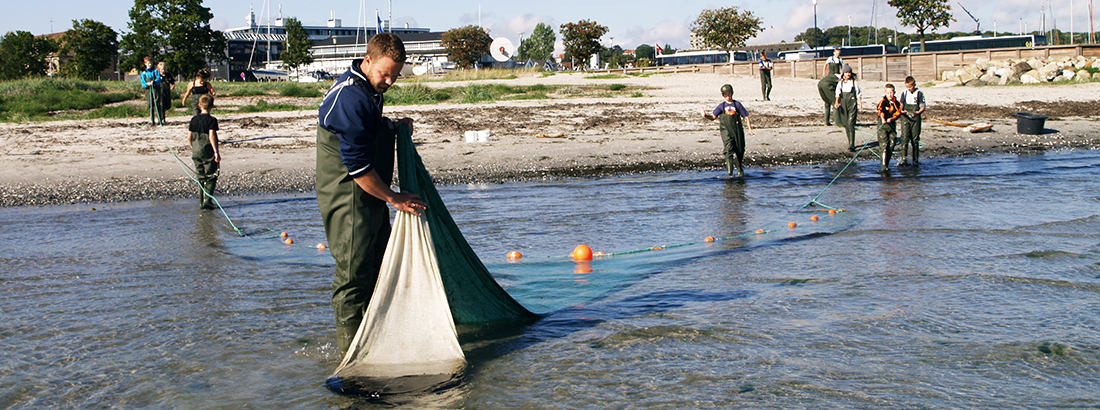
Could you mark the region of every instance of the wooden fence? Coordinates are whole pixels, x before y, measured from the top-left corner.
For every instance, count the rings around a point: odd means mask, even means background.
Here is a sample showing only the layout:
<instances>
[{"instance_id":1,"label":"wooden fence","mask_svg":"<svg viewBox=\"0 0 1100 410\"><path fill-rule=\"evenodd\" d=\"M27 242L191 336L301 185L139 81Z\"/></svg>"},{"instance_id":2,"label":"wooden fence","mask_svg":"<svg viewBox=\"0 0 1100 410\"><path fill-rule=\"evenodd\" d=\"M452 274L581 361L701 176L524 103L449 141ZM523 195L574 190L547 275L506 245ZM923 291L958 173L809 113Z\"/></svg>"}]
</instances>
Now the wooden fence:
<instances>
[{"instance_id":1,"label":"wooden fence","mask_svg":"<svg viewBox=\"0 0 1100 410\"><path fill-rule=\"evenodd\" d=\"M881 56L843 57L844 62L850 65L858 78L868 81L903 81L906 76L912 75L920 81L928 81L939 78L942 71L955 70L980 59L997 60L1057 57L1100 57L1100 45L1067 45L1020 48L934 52L885 55ZM734 62L734 63L616 69L600 71L629 73L644 72L679 72L720 73L737 75L756 76L760 65L756 62ZM821 78L825 65L825 59L783 61L773 59L774 65L773 77L788 77Z\"/></svg>"}]
</instances>

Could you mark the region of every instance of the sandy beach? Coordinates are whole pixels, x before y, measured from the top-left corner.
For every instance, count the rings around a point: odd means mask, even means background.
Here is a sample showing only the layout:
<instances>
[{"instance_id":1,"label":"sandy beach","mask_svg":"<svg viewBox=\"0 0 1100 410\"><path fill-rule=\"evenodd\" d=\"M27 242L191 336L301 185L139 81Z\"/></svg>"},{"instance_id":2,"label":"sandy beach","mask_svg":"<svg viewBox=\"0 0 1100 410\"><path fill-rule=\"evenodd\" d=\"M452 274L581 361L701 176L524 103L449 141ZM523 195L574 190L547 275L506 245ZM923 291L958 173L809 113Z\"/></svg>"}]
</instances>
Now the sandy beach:
<instances>
[{"instance_id":1,"label":"sandy beach","mask_svg":"<svg viewBox=\"0 0 1100 410\"><path fill-rule=\"evenodd\" d=\"M492 81L517 85L549 84L568 85L624 83L642 95L596 98L552 94L547 100L500 101L492 103L385 107L388 117L412 117L416 122L414 138L426 166L439 184L513 181L683 170L718 169L722 161L718 123L703 120L700 113L722 101L718 89L724 82L734 85L735 98L746 105L756 134L747 136L747 179L758 168L850 160L843 128L825 126L814 79L776 78L771 101L762 101L758 78L715 74L665 74L637 77L586 79L587 74L561 73L550 76L528 75L517 79ZM186 140L187 117L175 116L164 127L150 127L147 120L99 120L0 124L0 197L2 206L36 205L190 197L194 189L182 166L191 167ZM929 103L922 135L922 158L930 159L1002 153L1026 153L1057 149L1091 149L1100 147L1100 82L1077 84L967 87L922 85ZM219 98L214 115L220 119L223 161L219 195L313 191L316 110L236 115L228 107L251 104L261 99L271 103L314 104L318 100L273 96ZM861 82L864 108L857 140L874 141L874 106L881 97L884 82ZM1043 135L1017 135L1016 112L1030 112L1049 115ZM994 125L991 132L971 133L957 126L937 124L933 120L969 124L983 122ZM489 142L465 143L464 131L491 130ZM430 87L461 86L465 83L427 82ZM873 154L864 151L859 159L874 160Z\"/></svg>"}]
</instances>

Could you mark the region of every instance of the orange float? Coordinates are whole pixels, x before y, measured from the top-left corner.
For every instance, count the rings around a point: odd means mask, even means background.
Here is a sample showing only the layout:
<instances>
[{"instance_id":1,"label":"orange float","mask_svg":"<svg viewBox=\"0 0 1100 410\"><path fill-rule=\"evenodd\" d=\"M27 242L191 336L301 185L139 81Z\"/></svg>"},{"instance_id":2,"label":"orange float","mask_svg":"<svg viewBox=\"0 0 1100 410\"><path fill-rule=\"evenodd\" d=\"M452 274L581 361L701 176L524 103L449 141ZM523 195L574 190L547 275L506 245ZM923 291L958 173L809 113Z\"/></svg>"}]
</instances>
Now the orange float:
<instances>
[{"instance_id":1,"label":"orange float","mask_svg":"<svg viewBox=\"0 0 1100 410\"><path fill-rule=\"evenodd\" d=\"M575 261L591 261L593 258L593 253L590 247L586 245L582 244L578 245L570 255Z\"/></svg>"},{"instance_id":2,"label":"orange float","mask_svg":"<svg viewBox=\"0 0 1100 410\"><path fill-rule=\"evenodd\" d=\"M510 260L516 260L521 259L523 255L520 252L514 251L507 253L506 257Z\"/></svg>"}]
</instances>

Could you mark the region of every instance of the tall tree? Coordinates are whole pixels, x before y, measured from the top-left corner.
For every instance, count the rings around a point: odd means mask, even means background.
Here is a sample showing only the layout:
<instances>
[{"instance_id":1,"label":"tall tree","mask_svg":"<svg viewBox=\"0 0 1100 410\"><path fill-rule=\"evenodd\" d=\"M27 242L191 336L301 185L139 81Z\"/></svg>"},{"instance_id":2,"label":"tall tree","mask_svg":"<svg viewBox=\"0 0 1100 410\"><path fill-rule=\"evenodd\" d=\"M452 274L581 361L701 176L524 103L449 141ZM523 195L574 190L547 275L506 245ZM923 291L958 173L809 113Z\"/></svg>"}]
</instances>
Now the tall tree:
<instances>
[{"instance_id":1,"label":"tall tree","mask_svg":"<svg viewBox=\"0 0 1100 410\"><path fill-rule=\"evenodd\" d=\"M652 60L655 58L655 48L648 44L641 44L636 47L634 54L636 58L643 59L641 58Z\"/></svg>"},{"instance_id":2,"label":"tall tree","mask_svg":"<svg viewBox=\"0 0 1100 410\"><path fill-rule=\"evenodd\" d=\"M584 62L588 61L592 55L598 53L603 47L598 40L607 33L608 28L593 21L586 20L582 20L576 23L566 23L560 26L564 46L567 58L575 59Z\"/></svg>"},{"instance_id":3,"label":"tall tree","mask_svg":"<svg viewBox=\"0 0 1100 410\"><path fill-rule=\"evenodd\" d=\"M307 65L313 62L313 58L309 51L313 44L308 40L308 36L299 20L295 18L289 18L284 22L284 27L286 31L286 38L281 56L283 62L283 66L296 71L303 65Z\"/></svg>"},{"instance_id":4,"label":"tall tree","mask_svg":"<svg viewBox=\"0 0 1100 410\"><path fill-rule=\"evenodd\" d=\"M118 56L118 33L109 27L98 21L84 19L82 20L73 20L73 27L64 34L61 40L60 54L71 54L71 59L60 69L67 75L88 80L96 80L103 70L111 66L112 60Z\"/></svg>"},{"instance_id":5,"label":"tall tree","mask_svg":"<svg viewBox=\"0 0 1100 410\"><path fill-rule=\"evenodd\" d=\"M544 23L538 23L534 29L530 37L522 41L518 50L520 59L548 60L552 57L556 40L556 36L554 30L548 25Z\"/></svg>"},{"instance_id":6,"label":"tall tree","mask_svg":"<svg viewBox=\"0 0 1100 410\"><path fill-rule=\"evenodd\" d=\"M5 34L0 40L0 79L10 80L33 76L44 76L49 66L47 56L57 50L57 45L49 39L35 37L31 33L24 31L16 31Z\"/></svg>"},{"instance_id":7,"label":"tall tree","mask_svg":"<svg viewBox=\"0 0 1100 410\"><path fill-rule=\"evenodd\" d=\"M135 0L134 6L130 11L131 21L128 25L132 32L123 35L120 47L124 56L119 67L124 70L143 68L142 58L147 55L166 63L185 75L190 75L210 63L227 61L226 52L227 43L223 33L212 29L209 23L213 16L209 8L202 6L202 0Z\"/></svg>"},{"instance_id":8,"label":"tall tree","mask_svg":"<svg viewBox=\"0 0 1100 410\"><path fill-rule=\"evenodd\" d=\"M445 32L441 35L441 44L446 51L449 59L461 67L471 67L480 59L482 55L489 52L489 46L492 42L492 38L489 35L482 27L473 25L452 29Z\"/></svg>"},{"instance_id":9,"label":"tall tree","mask_svg":"<svg viewBox=\"0 0 1100 410\"><path fill-rule=\"evenodd\" d=\"M735 6L724 8L703 10L692 24L692 32L696 37L702 40L704 44L729 52L743 46L745 41L753 37L761 31L761 20L750 11L741 11Z\"/></svg>"},{"instance_id":10,"label":"tall tree","mask_svg":"<svg viewBox=\"0 0 1100 410\"><path fill-rule=\"evenodd\" d=\"M927 49L925 45L925 31L945 27L956 19L951 14L951 7L948 0L888 0L888 4L898 10L896 15L900 20L902 25L915 28L920 38L922 51Z\"/></svg>"}]
</instances>

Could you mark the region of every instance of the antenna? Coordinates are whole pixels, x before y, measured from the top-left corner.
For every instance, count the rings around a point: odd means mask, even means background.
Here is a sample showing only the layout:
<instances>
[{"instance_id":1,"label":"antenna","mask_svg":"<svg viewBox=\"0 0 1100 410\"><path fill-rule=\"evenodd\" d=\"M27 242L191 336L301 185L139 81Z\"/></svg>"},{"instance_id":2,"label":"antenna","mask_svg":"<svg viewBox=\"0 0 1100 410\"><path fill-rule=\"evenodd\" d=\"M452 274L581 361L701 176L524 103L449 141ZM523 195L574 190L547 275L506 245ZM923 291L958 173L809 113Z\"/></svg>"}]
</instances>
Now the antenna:
<instances>
[{"instance_id":1,"label":"antenna","mask_svg":"<svg viewBox=\"0 0 1100 410\"><path fill-rule=\"evenodd\" d=\"M980 35L981 33L980 28L980 24L979 19L975 18L973 14L968 11L962 4L957 2L964 11L965 12L974 20L976 24L976 28L975 29L974 34Z\"/></svg>"},{"instance_id":2,"label":"antenna","mask_svg":"<svg viewBox=\"0 0 1100 410\"><path fill-rule=\"evenodd\" d=\"M515 52L515 48L512 42L507 37L499 37L494 39L490 46L490 54L496 61L501 62L507 61L513 57Z\"/></svg>"}]
</instances>

